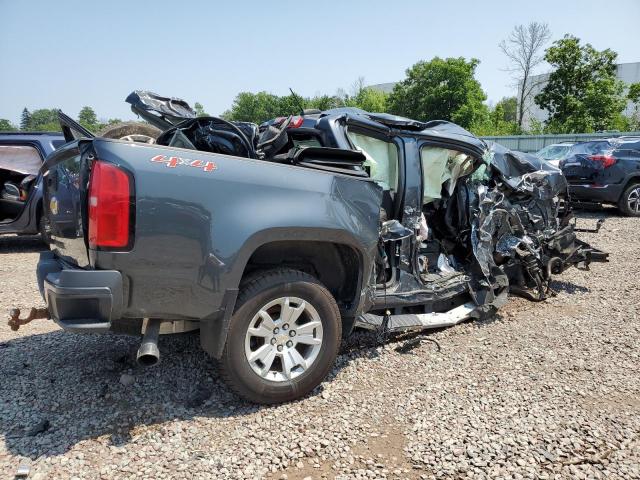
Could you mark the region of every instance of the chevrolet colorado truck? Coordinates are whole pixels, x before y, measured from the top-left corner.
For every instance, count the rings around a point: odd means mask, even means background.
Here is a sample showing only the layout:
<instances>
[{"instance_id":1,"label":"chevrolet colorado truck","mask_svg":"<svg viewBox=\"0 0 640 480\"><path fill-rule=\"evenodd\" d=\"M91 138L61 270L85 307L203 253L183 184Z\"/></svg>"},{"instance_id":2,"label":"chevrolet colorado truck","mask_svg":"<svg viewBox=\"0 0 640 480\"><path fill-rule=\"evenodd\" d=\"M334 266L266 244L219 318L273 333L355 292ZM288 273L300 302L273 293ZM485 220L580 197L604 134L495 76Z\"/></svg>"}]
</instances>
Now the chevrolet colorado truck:
<instances>
[{"instance_id":1,"label":"chevrolet colorado truck","mask_svg":"<svg viewBox=\"0 0 640 480\"><path fill-rule=\"evenodd\" d=\"M220 362L222 375L237 394L256 403L276 403L299 398L317 387L332 368L342 338L357 328L373 329L383 334L444 327L490 314L506 302L509 292L539 301L551 294L550 277L573 265L585 267L608 256L577 239L566 194L567 186L561 172L535 157L488 144L456 125L444 121L420 122L400 117L346 108L275 119L260 126L179 112L178 120L162 126L163 132L151 145L94 137L61 114L67 144L50 156L44 168L45 210L51 226L51 250L42 254L37 269L38 282L51 318L67 331L97 333L110 331L143 335L137 361L146 366L159 361L158 334L198 329L202 348ZM175 112L175 101L139 91L133 101L150 115Z\"/></svg>"}]
</instances>

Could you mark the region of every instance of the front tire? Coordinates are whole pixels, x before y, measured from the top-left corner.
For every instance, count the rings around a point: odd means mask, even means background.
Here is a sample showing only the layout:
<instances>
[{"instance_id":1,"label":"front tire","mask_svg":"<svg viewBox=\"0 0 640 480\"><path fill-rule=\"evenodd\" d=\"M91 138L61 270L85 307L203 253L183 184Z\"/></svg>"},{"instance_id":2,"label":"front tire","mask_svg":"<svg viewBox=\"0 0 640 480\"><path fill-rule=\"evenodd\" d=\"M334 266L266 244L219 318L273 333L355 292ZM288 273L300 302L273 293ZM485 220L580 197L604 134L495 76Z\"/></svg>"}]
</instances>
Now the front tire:
<instances>
[{"instance_id":1,"label":"front tire","mask_svg":"<svg viewBox=\"0 0 640 480\"><path fill-rule=\"evenodd\" d=\"M236 309L231 319L227 339L221 361L221 372L228 385L240 396L255 403L272 404L290 401L302 397L318 386L331 370L339 349L341 334L341 318L336 302L327 289L314 277L296 270L280 269L265 272L254 277L244 285L239 295Z\"/></svg>"},{"instance_id":2,"label":"front tire","mask_svg":"<svg viewBox=\"0 0 640 480\"><path fill-rule=\"evenodd\" d=\"M627 186L622 194L618 203L619 210L626 216L640 216L640 182Z\"/></svg>"}]
</instances>

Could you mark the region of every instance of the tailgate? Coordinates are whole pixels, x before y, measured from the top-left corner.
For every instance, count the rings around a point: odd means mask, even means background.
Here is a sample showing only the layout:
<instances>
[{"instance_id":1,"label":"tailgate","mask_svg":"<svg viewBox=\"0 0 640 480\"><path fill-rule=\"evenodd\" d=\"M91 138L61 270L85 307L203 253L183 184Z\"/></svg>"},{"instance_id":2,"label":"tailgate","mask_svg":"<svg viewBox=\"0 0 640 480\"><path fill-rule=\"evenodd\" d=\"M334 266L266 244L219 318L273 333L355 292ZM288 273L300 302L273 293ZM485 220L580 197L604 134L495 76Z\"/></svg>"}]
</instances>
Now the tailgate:
<instances>
[{"instance_id":1,"label":"tailgate","mask_svg":"<svg viewBox=\"0 0 640 480\"><path fill-rule=\"evenodd\" d=\"M51 230L51 249L56 255L69 264L84 267L89 266L89 257L84 233L86 229L86 186L88 182L88 171L86 167L87 159L83 159L83 155L91 146L91 140L82 140L69 143L57 150L47 159L42 168L44 193L43 202L44 215L48 219Z\"/></svg>"}]
</instances>

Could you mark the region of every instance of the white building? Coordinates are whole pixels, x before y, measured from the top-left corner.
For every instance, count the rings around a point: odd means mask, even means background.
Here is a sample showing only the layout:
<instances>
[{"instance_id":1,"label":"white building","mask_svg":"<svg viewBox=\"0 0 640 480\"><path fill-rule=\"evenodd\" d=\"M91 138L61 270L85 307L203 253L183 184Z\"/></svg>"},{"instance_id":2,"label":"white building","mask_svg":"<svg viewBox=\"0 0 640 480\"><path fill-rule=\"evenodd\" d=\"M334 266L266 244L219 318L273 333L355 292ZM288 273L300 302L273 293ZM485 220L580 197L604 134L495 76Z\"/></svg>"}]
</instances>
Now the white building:
<instances>
[{"instance_id":1,"label":"white building","mask_svg":"<svg viewBox=\"0 0 640 480\"><path fill-rule=\"evenodd\" d=\"M529 128L531 117L543 123L548 117L548 112L539 108L535 103L534 99L537 94L540 93L548 81L549 73L530 77L530 81L533 86L532 92L525 106L524 125L525 129ZM617 78L621 80L628 85L634 83L640 82L640 62L622 63L617 65ZM632 115L634 106L629 102L624 112L625 115Z\"/></svg>"}]
</instances>

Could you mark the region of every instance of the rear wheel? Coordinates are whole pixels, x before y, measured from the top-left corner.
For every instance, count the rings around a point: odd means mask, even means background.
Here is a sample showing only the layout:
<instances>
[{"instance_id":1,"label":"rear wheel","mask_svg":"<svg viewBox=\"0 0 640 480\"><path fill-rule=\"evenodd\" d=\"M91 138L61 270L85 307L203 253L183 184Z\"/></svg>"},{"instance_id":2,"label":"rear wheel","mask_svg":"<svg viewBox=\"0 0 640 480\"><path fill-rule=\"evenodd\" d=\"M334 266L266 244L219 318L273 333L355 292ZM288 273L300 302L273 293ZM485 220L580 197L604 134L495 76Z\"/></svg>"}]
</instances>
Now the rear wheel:
<instances>
[{"instance_id":1,"label":"rear wheel","mask_svg":"<svg viewBox=\"0 0 640 480\"><path fill-rule=\"evenodd\" d=\"M238 298L238 306L231 319L227 340L221 361L222 375L234 391L250 401L267 404L285 402L304 396L322 382L332 367L338 351L341 335L340 314L335 300L325 287L312 276L293 270L284 269L264 272L245 284Z\"/></svg>"},{"instance_id":2,"label":"rear wheel","mask_svg":"<svg viewBox=\"0 0 640 480\"><path fill-rule=\"evenodd\" d=\"M162 133L161 130L154 126L143 122L124 122L108 126L99 132L98 136L102 137L122 140L134 142L151 144L155 143L155 139Z\"/></svg>"},{"instance_id":3,"label":"rear wheel","mask_svg":"<svg viewBox=\"0 0 640 480\"><path fill-rule=\"evenodd\" d=\"M628 186L622 194L620 199L618 203L619 208L622 213L628 216L640 216L640 183L636 183Z\"/></svg>"}]
</instances>

